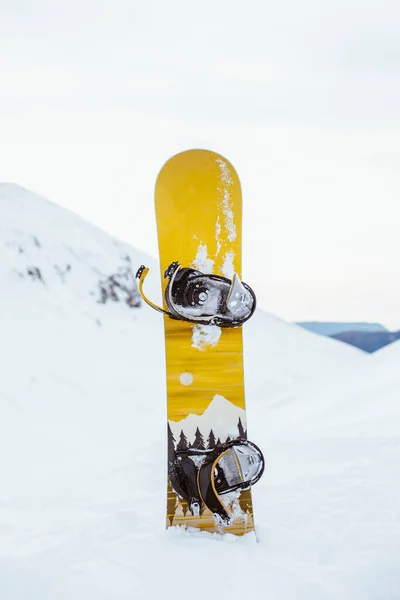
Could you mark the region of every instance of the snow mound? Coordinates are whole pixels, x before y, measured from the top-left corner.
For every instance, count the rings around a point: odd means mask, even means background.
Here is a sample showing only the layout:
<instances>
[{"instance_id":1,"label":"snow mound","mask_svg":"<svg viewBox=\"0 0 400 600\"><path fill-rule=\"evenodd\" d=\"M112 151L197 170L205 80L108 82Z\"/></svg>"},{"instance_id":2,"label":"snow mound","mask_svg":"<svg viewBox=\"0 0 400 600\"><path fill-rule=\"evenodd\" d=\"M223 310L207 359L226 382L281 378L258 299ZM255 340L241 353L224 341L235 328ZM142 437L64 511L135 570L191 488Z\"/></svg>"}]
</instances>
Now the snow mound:
<instances>
[{"instance_id":1,"label":"snow mound","mask_svg":"<svg viewBox=\"0 0 400 600\"><path fill-rule=\"evenodd\" d=\"M391 365L396 366L400 371L400 340L388 345L374 353L373 358L376 364L387 365Z\"/></svg>"},{"instance_id":2,"label":"snow mound","mask_svg":"<svg viewBox=\"0 0 400 600\"><path fill-rule=\"evenodd\" d=\"M285 402L297 401L303 390L327 388L337 385L346 378L350 378L366 365L368 355L361 350L335 340L312 333L297 325L286 322L259 309L243 329L245 356L245 368L246 388L256 402L271 409Z\"/></svg>"},{"instance_id":3,"label":"snow mound","mask_svg":"<svg viewBox=\"0 0 400 600\"><path fill-rule=\"evenodd\" d=\"M95 295L98 279L115 270L126 253L133 263L155 264L133 248L116 241L70 213L13 186L0 187L0 247L3 258L0 265L0 360L3 367L0 382L0 599L5 600L116 600L129 598L172 599L187 589L192 600L202 600L208 593L232 600L271 598L279 600L374 600L397 598L400 587L400 504L398 392L400 383L393 366L385 370L368 355L334 341L321 338L260 312L244 327L249 436L264 450L267 463L265 474L253 492L258 545L251 534L240 539L164 529L166 494L166 451L167 445L163 329L162 318L146 307L133 308L123 300L100 303ZM63 282L53 267L70 261L72 266ZM38 266L45 282L26 273L27 265Z\"/></svg>"}]
</instances>

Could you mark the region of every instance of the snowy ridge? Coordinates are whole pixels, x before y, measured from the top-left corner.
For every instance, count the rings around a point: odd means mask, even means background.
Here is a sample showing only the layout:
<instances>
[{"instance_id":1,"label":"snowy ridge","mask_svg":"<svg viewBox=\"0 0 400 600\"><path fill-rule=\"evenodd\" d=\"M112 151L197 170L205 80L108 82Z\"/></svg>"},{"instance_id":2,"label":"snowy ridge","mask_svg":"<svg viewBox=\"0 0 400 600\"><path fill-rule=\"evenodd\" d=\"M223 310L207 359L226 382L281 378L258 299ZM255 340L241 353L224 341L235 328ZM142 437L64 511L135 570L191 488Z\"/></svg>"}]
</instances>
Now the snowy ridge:
<instances>
[{"instance_id":1,"label":"snowy ridge","mask_svg":"<svg viewBox=\"0 0 400 600\"><path fill-rule=\"evenodd\" d=\"M202 600L209 591L220 598L262 600L268 595L277 600L396 600L400 592L400 448L398 347L379 352L379 360L338 342L319 337L259 311L244 327L247 414L249 438L262 448L268 464L264 476L252 491L259 544L250 536L239 540L175 530L165 532L166 471L165 376L162 318L147 307L129 308L124 301L99 304L91 294L99 269L102 275L114 270L122 252L152 267L154 263L135 249L122 245L70 213L20 189L2 185L0 199L0 331L0 360L3 367L0 382L0 482L0 600L123 600L130 598L174 600L179 592L171 583L171 574L179 574L179 590L190 590L190 600ZM61 260L72 260L71 279L49 274L54 264L62 264ZM30 263L46 272L46 284L29 276L17 275ZM207 575L207 586L195 584L192 565ZM38 237L42 252L36 252L31 236ZM22 239L24 250L19 257L16 246Z\"/></svg>"},{"instance_id":2,"label":"snowy ridge","mask_svg":"<svg viewBox=\"0 0 400 600\"><path fill-rule=\"evenodd\" d=\"M351 379L359 370L364 368L369 357L363 351L330 338L323 337L305 330L299 326L286 322L279 318L261 311L257 310L253 317L247 322L243 328L245 379L247 393L251 394L257 404L272 410L283 402L298 402L299 397L313 389L323 394L330 388L342 383L344 379Z\"/></svg>"},{"instance_id":3,"label":"snowy ridge","mask_svg":"<svg viewBox=\"0 0 400 600\"><path fill-rule=\"evenodd\" d=\"M377 363L384 365L395 364L400 367L400 341L397 341L384 347L373 354L371 358Z\"/></svg>"},{"instance_id":4,"label":"snowy ridge","mask_svg":"<svg viewBox=\"0 0 400 600\"><path fill-rule=\"evenodd\" d=\"M143 262L154 266L154 260L106 234L72 213L18 186L11 184L0 184L0 250L2 257L0 268L0 281L10 283L25 280L35 281L53 295L57 294L61 297L69 294L76 299L90 297L94 302L117 301L133 306L140 302L134 275L138 266Z\"/></svg>"}]
</instances>

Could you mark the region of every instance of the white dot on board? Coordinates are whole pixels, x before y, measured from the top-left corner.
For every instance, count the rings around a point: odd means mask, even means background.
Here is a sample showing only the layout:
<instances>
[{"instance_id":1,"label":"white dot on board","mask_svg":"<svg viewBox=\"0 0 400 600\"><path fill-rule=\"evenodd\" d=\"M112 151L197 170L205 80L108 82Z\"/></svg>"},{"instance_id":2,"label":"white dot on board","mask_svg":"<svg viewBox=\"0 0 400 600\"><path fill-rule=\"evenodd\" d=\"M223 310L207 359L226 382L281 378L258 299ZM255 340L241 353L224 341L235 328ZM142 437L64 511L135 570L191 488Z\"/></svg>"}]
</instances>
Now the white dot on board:
<instances>
[{"instance_id":1,"label":"white dot on board","mask_svg":"<svg viewBox=\"0 0 400 600\"><path fill-rule=\"evenodd\" d=\"M180 383L185 386L188 386L192 384L194 379L192 374L187 372L185 372L180 375Z\"/></svg>"}]
</instances>

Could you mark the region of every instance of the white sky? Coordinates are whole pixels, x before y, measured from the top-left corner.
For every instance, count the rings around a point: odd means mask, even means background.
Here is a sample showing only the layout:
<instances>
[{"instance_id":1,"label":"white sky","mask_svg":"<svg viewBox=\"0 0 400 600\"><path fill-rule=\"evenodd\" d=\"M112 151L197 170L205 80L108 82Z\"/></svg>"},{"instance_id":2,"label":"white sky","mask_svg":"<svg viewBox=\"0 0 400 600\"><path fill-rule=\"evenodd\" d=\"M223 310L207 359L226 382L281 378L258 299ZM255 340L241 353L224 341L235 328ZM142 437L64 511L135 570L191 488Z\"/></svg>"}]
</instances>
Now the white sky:
<instances>
[{"instance_id":1,"label":"white sky","mask_svg":"<svg viewBox=\"0 0 400 600\"><path fill-rule=\"evenodd\" d=\"M380 321L390 327L400 327L400 35L400 5L398 0L302 0L259 1L97 0L0 0L0 181L13 181L69 208L126 241L156 255L157 247L153 207L153 190L157 172L171 154L193 147L210 148L223 154L236 166L244 188L244 279L256 288L261 307L290 320L311 319Z\"/></svg>"}]
</instances>

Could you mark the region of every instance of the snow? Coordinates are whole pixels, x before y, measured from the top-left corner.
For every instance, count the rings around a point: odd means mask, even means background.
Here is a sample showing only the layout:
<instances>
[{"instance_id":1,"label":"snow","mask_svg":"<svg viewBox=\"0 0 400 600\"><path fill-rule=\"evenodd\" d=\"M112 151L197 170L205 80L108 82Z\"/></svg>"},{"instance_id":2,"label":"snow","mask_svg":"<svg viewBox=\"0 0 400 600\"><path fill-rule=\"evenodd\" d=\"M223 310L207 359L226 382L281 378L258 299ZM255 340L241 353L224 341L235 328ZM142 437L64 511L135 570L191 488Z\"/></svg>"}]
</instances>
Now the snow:
<instances>
[{"instance_id":1,"label":"snow","mask_svg":"<svg viewBox=\"0 0 400 600\"><path fill-rule=\"evenodd\" d=\"M378 362L382 365L391 365L395 366L395 364L400 365L400 341L395 341L395 342L384 347L371 355L371 359L378 363Z\"/></svg>"},{"instance_id":2,"label":"snow","mask_svg":"<svg viewBox=\"0 0 400 600\"><path fill-rule=\"evenodd\" d=\"M228 251L225 255L223 264L222 269L222 274L226 277L232 280L235 273L234 261L235 255L236 254L232 251Z\"/></svg>"},{"instance_id":3,"label":"snow","mask_svg":"<svg viewBox=\"0 0 400 600\"><path fill-rule=\"evenodd\" d=\"M213 347L217 344L222 332L222 330L219 326L215 325L193 325L192 342L192 346L200 350L205 350L209 346Z\"/></svg>"},{"instance_id":4,"label":"snow","mask_svg":"<svg viewBox=\"0 0 400 600\"><path fill-rule=\"evenodd\" d=\"M206 274L213 273L214 265L214 261L208 257L208 250L206 244L200 243L197 251L196 256L191 266L193 268Z\"/></svg>"},{"instance_id":5,"label":"snow","mask_svg":"<svg viewBox=\"0 0 400 600\"><path fill-rule=\"evenodd\" d=\"M216 159L220 169L220 179L221 185L220 192L222 196L221 206L224 219L224 226L227 232L227 237L230 242L234 242L237 236L236 227L234 221L234 216L230 202L231 198L230 192L230 188L233 184L233 180L231 176L228 164L223 159Z\"/></svg>"},{"instance_id":6,"label":"snow","mask_svg":"<svg viewBox=\"0 0 400 600\"><path fill-rule=\"evenodd\" d=\"M110 237L75 216L18 187L4 184L0 189L0 357L3 367L0 379L0 600L114 600L130 598L171 599L182 593L199 600L210 594L231 600L256 599L293 600L397 600L400 596L400 416L399 411L400 347L397 343L372 357L339 342L315 335L258 310L244 328L248 436L265 451L266 473L252 491L258 542L250 535L240 539L165 528L166 468L166 423L163 319L148 307L130 308L123 293L115 301L98 302L99 281L116 271L128 255L133 265L157 266L155 260ZM39 268L44 282L27 274L30 266ZM70 263L71 269L61 278L54 266L64 267ZM159 294L155 277L147 283Z\"/></svg>"},{"instance_id":7,"label":"snow","mask_svg":"<svg viewBox=\"0 0 400 600\"><path fill-rule=\"evenodd\" d=\"M320 336L262 311L256 310L255 314L243 327L245 376L247 389L255 403L267 411L266 417L270 418L270 413L286 404L298 403L299 396L307 395L314 389L323 398L328 390L353 377L370 364L367 354L356 348L333 339Z\"/></svg>"},{"instance_id":8,"label":"snow","mask_svg":"<svg viewBox=\"0 0 400 600\"><path fill-rule=\"evenodd\" d=\"M221 233L221 227L220 218L221 217L217 216L215 228L216 251L215 256L218 256L221 249L221 241L220 237Z\"/></svg>"}]
</instances>

